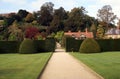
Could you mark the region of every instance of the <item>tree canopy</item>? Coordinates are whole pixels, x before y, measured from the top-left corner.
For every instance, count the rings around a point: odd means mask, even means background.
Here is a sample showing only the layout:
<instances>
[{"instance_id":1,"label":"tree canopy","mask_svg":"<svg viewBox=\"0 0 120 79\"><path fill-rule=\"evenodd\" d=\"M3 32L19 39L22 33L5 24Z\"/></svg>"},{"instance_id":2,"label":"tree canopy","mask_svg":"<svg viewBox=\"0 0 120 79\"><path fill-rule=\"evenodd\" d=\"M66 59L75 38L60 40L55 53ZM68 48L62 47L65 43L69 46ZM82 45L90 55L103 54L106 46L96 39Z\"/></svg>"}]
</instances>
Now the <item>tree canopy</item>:
<instances>
[{"instance_id":1,"label":"tree canopy","mask_svg":"<svg viewBox=\"0 0 120 79\"><path fill-rule=\"evenodd\" d=\"M108 29L108 23L109 25L112 21L113 24L115 19L116 19L116 15L112 12L112 7L110 5L106 5L104 6L100 9L98 10L98 14L97 15L99 20L105 22L107 25L106 25Z\"/></svg>"},{"instance_id":2,"label":"tree canopy","mask_svg":"<svg viewBox=\"0 0 120 79\"><path fill-rule=\"evenodd\" d=\"M74 32L79 31L85 31L86 28L94 34L94 38L102 38L104 35L104 31L105 33L109 26L110 27L115 27L114 22L117 16L112 12L112 8L110 5L106 5L102 7L102 8L98 10L98 15L97 13L98 18L92 17L91 16L86 13L88 13L87 9L82 6L80 7L72 7L74 8L70 10L72 11L67 11L63 8L65 7L59 7L58 9L54 9L54 4L51 2L46 2L41 6L39 10L32 12L34 13L29 12L26 10L21 9L16 13L10 13L6 16L1 16L0 14L0 20L2 20L0 24L0 35L4 40L15 39L22 39L25 37L33 39L34 37L38 36L42 37L41 36L45 37L56 34L62 31L63 32L69 31L69 30ZM14 31L9 32L12 28L16 28L20 31L18 32L16 31L12 32ZM120 21L118 24L120 29ZM100 26L98 25L102 25L102 27ZM35 28L31 28L31 26L33 27ZM34 33L33 35L31 34Z\"/></svg>"}]
</instances>

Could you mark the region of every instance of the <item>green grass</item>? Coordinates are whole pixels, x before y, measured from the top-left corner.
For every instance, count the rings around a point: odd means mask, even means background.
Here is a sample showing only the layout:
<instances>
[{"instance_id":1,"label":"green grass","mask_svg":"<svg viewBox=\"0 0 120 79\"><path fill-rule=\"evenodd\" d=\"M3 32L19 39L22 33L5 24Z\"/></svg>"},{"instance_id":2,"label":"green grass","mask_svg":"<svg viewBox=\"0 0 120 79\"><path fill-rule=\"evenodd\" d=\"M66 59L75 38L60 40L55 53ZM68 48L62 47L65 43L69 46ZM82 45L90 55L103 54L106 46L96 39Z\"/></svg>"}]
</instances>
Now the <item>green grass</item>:
<instances>
[{"instance_id":1,"label":"green grass","mask_svg":"<svg viewBox=\"0 0 120 79\"><path fill-rule=\"evenodd\" d=\"M53 53L42 53L38 54L0 54L0 79L37 79L37 78L44 67L46 63L49 59L52 54Z\"/></svg>"},{"instance_id":2,"label":"green grass","mask_svg":"<svg viewBox=\"0 0 120 79\"><path fill-rule=\"evenodd\" d=\"M71 55L72 55L77 58L77 59L81 61L91 68L106 79L120 79L120 52L106 52L102 53L90 54L85 54L75 53L71 53Z\"/></svg>"}]
</instances>

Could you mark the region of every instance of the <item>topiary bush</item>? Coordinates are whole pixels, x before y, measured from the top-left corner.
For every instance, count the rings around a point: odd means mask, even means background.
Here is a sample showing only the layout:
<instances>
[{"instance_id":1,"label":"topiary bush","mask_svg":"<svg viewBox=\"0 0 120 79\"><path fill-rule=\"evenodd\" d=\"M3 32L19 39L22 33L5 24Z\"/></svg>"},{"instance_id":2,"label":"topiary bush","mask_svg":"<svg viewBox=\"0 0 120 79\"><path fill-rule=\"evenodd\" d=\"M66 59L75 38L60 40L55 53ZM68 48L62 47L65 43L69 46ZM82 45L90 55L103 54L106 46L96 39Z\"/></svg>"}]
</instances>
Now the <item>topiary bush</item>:
<instances>
[{"instance_id":1,"label":"topiary bush","mask_svg":"<svg viewBox=\"0 0 120 79\"><path fill-rule=\"evenodd\" d=\"M82 53L97 53L101 51L99 44L93 39L92 38L88 38L84 40L81 45L79 51Z\"/></svg>"},{"instance_id":2,"label":"topiary bush","mask_svg":"<svg viewBox=\"0 0 120 79\"><path fill-rule=\"evenodd\" d=\"M37 51L35 47L34 41L30 39L27 39L23 40L23 41L20 46L19 51L19 53L23 54L27 54L36 53Z\"/></svg>"}]
</instances>

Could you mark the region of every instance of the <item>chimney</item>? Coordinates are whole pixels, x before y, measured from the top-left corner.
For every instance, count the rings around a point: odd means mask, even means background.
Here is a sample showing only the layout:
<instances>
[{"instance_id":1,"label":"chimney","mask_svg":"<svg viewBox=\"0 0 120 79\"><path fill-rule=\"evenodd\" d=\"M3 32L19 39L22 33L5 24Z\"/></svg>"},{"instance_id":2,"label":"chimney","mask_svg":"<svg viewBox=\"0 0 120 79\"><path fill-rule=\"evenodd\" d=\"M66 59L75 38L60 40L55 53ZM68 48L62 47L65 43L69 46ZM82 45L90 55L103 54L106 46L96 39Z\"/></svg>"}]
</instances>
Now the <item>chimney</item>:
<instances>
[{"instance_id":1,"label":"chimney","mask_svg":"<svg viewBox=\"0 0 120 79\"><path fill-rule=\"evenodd\" d=\"M78 30L78 34L79 33L82 31Z\"/></svg>"},{"instance_id":2,"label":"chimney","mask_svg":"<svg viewBox=\"0 0 120 79\"><path fill-rule=\"evenodd\" d=\"M71 33L70 29L68 32Z\"/></svg>"},{"instance_id":3,"label":"chimney","mask_svg":"<svg viewBox=\"0 0 120 79\"><path fill-rule=\"evenodd\" d=\"M88 32L88 29L86 27L85 31L87 35Z\"/></svg>"}]
</instances>

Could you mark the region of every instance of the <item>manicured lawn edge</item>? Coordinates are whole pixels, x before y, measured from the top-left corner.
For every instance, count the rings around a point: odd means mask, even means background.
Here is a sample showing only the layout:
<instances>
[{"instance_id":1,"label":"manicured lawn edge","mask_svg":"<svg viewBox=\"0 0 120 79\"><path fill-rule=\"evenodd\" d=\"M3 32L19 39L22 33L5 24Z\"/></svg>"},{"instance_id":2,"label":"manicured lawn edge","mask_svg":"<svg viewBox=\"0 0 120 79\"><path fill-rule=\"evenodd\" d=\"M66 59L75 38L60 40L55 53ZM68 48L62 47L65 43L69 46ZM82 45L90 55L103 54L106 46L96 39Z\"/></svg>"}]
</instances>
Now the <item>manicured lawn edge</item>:
<instances>
[{"instance_id":1,"label":"manicured lawn edge","mask_svg":"<svg viewBox=\"0 0 120 79\"><path fill-rule=\"evenodd\" d=\"M120 52L116 52L112 51L114 52L106 52L98 53L88 54L78 53L80 52L69 53L72 55L76 58L84 63L86 64L84 65L86 65L99 74L106 79L120 79L120 75L118 74L120 74L119 69L120 71L120 61L119 63L120 59L119 56L120 58Z\"/></svg>"},{"instance_id":2,"label":"manicured lawn edge","mask_svg":"<svg viewBox=\"0 0 120 79\"><path fill-rule=\"evenodd\" d=\"M93 75L99 77L99 79L105 79L103 77L92 69L83 62L82 61L77 59L76 57L71 54L70 54L73 58L77 60L82 66L86 68L86 70L87 70L93 74L95 74Z\"/></svg>"},{"instance_id":3,"label":"manicured lawn edge","mask_svg":"<svg viewBox=\"0 0 120 79\"><path fill-rule=\"evenodd\" d=\"M1 60L0 67L0 79L37 79L40 73L42 73L43 70L47 64L52 55L52 52L45 52L47 53L29 54L1 54L0 57L0 62Z\"/></svg>"},{"instance_id":4,"label":"manicured lawn edge","mask_svg":"<svg viewBox=\"0 0 120 79\"><path fill-rule=\"evenodd\" d=\"M53 54L53 53L52 51L51 55L46 63L42 69L40 73L37 78L37 79L41 79L40 78L44 71L47 65Z\"/></svg>"}]
</instances>

